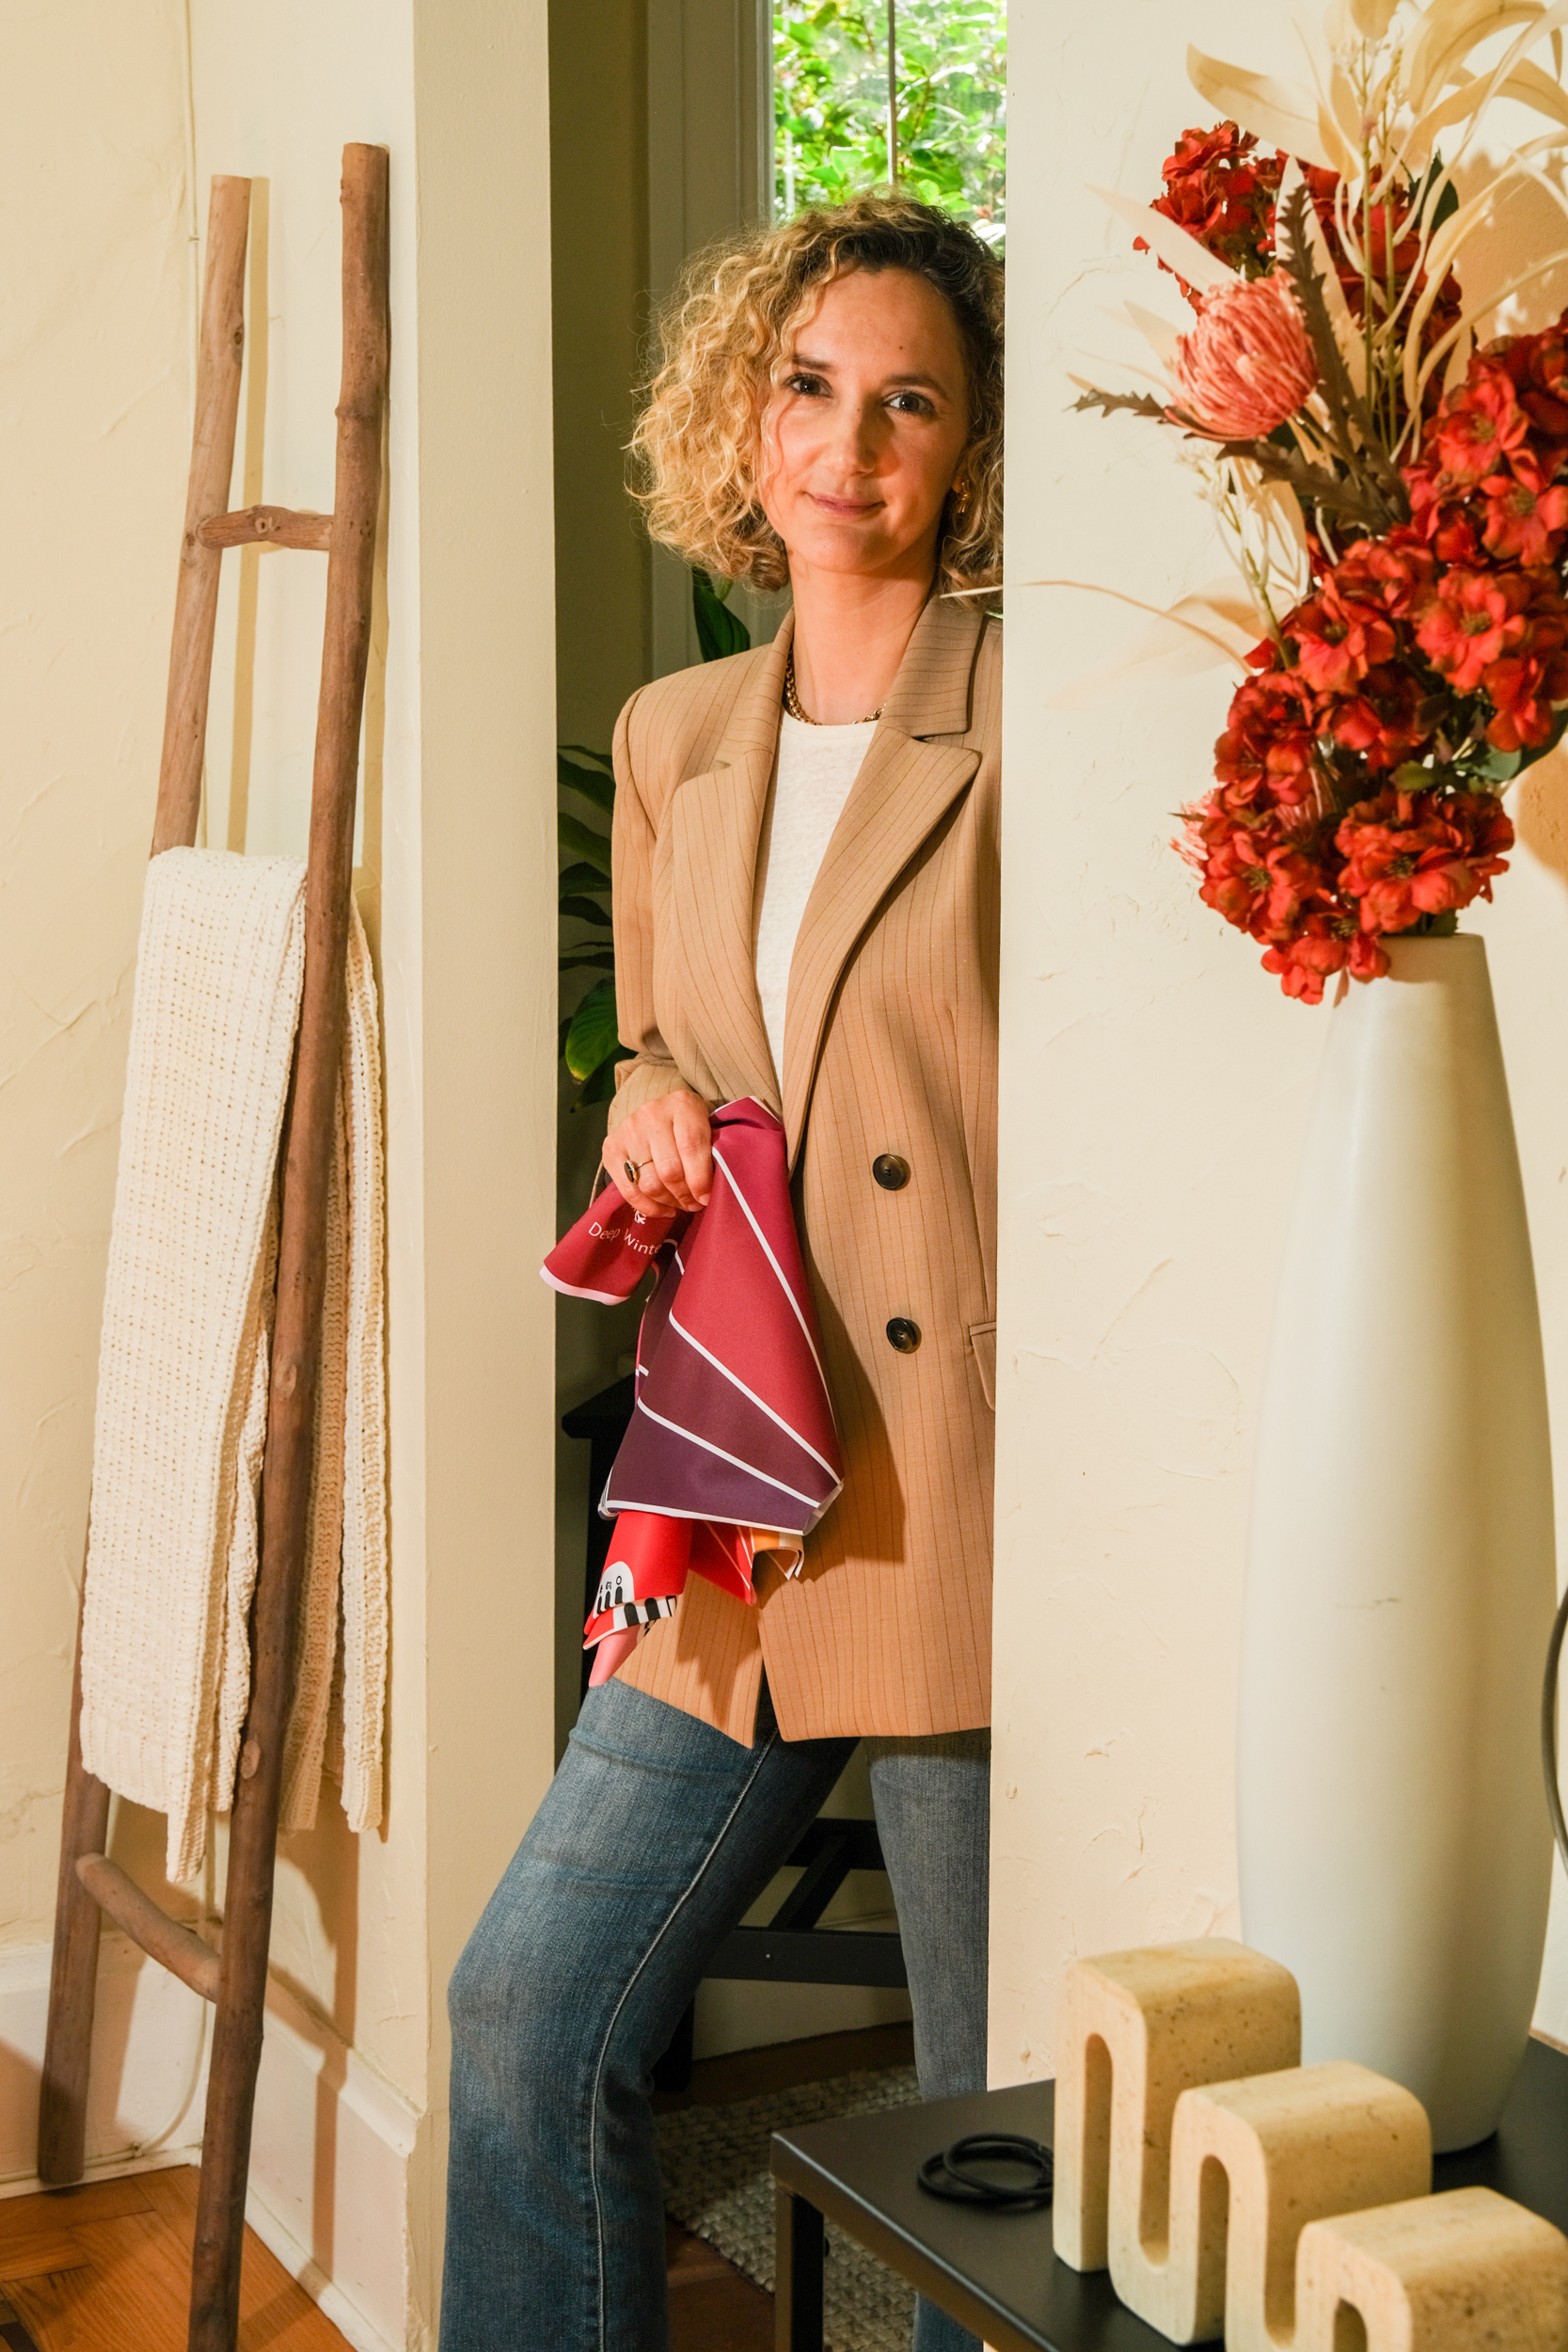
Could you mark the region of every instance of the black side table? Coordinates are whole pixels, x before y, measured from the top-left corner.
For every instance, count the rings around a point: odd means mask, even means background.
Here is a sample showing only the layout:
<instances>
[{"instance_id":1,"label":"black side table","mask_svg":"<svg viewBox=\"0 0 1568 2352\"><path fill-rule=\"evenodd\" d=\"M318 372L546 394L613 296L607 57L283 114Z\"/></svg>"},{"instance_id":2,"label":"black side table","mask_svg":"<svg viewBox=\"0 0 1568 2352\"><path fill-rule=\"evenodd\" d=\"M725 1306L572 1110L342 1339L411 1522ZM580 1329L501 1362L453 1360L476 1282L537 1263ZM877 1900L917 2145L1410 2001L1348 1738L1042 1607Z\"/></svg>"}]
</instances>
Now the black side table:
<instances>
[{"instance_id":1,"label":"black side table","mask_svg":"<svg viewBox=\"0 0 1568 2352\"><path fill-rule=\"evenodd\" d=\"M1054 2085L1047 2082L813 2125L772 2137L777 2223L776 2352L822 2352L823 2221L830 2218L999 2352L1168 2352L1167 2343L1118 2302L1105 2272L1081 2274L1053 2258L1051 2211L976 2210L937 2201L919 2189L915 2174L922 2159L962 2136L982 2130L1018 2133L1053 2143ZM1568 2055L1532 2041L1497 2135L1475 2149L1436 2159L1433 2189L1488 2185L1568 2231Z\"/></svg>"}]
</instances>

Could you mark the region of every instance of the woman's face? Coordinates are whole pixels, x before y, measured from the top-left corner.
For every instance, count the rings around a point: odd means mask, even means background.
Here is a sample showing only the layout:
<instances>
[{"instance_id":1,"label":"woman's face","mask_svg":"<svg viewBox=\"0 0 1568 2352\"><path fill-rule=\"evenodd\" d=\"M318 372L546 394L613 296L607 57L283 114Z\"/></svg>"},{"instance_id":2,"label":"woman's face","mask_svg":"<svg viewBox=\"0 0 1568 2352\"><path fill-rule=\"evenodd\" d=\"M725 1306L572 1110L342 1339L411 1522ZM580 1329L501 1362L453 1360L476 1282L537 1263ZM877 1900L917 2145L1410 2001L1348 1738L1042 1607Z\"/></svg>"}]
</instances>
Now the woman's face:
<instances>
[{"instance_id":1,"label":"woman's face","mask_svg":"<svg viewBox=\"0 0 1568 2352\"><path fill-rule=\"evenodd\" d=\"M923 278L902 269L854 270L829 284L816 310L792 334L763 414L758 489L763 510L785 545L792 569L900 577L931 574L943 505L970 434L964 360L956 321L944 297Z\"/></svg>"}]
</instances>

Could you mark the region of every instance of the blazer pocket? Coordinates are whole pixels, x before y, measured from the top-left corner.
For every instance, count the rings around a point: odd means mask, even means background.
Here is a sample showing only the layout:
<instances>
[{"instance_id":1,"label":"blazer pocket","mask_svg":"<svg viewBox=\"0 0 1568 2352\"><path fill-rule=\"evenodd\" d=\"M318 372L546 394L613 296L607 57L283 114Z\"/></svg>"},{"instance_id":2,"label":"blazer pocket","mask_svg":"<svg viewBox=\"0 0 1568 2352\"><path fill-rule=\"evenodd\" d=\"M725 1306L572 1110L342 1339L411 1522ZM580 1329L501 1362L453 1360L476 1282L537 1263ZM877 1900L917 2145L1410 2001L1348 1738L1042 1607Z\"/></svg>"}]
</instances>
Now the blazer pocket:
<instances>
[{"instance_id":1,"label":"blazer pocket","mask_svg":"<svg viewBox=\"0 0 1568 2352\"><path fill-rule=\"evenodd\" d=\"M987 1405L994 1411L995 1402L996 1325L994 1320L968 1326L968 1336L979 1372L982 1386Z\"/></svg>"}]
</instances>

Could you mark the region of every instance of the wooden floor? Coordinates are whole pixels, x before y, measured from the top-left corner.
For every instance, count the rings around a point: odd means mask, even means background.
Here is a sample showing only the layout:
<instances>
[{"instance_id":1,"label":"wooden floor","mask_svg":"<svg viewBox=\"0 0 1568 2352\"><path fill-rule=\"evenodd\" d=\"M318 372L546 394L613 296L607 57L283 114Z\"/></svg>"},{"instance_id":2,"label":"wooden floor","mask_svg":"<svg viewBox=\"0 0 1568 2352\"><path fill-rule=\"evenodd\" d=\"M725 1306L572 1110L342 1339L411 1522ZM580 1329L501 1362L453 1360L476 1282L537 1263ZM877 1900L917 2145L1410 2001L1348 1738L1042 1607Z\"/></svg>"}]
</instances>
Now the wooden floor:
<instances>
[{"instance_id":1,"label":"wooden floor","mask_svg":"<svg viewBox=\"0 0 1568 2352\"><path fill-rule=\"evenodd\" d=\"M0 2202L0 2298L10 2307L0 2340L11 2352L183 2352L188 2331L189 2268L198 2174L190 2168L177 2168ZM246 2230L242 2285L241 2352L346 2352L346 2341L251 2231Z\"/></svg>"},{"instance_id":2,"label":"wooden floor","mask_svg":"<svg viewBox=\"0 0 1568 2352\"><path fill-rule=\"evenodd\" d=\"M0 2346L7 2352L184 2352L198 2174L181 2167L0 2203ZM697 2238L671 2222L668 2228L672 2352L773 2352L773 2299ZM748 2098L846 2073L911 2063L911 2033L906 2025L784 2044L699 2062L687 2092L655 2100L661 2109ZM251 2231L246 2230L239 2352L346 2352L345 2341Z\"/></svg>"}]
</instances>

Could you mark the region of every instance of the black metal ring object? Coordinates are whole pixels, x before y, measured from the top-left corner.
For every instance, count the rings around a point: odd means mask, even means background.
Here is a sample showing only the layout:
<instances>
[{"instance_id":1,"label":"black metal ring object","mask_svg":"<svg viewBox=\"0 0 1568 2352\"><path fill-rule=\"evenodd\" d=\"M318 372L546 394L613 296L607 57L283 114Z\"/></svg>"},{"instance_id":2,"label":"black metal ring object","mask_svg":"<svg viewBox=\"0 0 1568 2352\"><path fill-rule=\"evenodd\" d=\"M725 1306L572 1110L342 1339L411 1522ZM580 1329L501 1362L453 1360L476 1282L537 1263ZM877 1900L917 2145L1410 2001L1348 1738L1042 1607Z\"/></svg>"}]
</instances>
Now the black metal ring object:
<instances>
[{"instance_id":1,"label":"black metal ring object","mask_svg":"<svg viewBox=\"0 0 1568 2352\"><path fill-rule=\"evenodd\" d=\"M918 2169L919 2185L929 2194L950 2201L1017 2210L1038 2208L1051 2202L1053 2191L1053 2158L1051 2149L1025 2136L999 2133L978 2133L964 2137L926 2159ZM965 2169L979 2162L1025 2168L1033 2177L1013 2186L986 2178Z\"/></svg>"}]
</instances>

